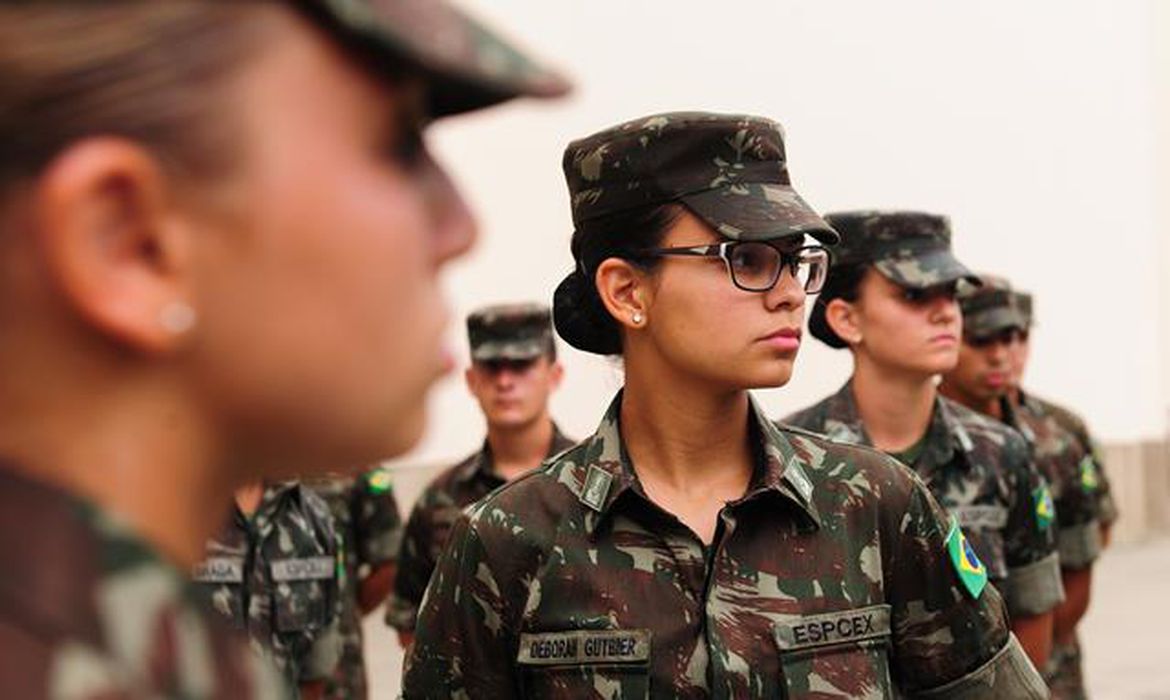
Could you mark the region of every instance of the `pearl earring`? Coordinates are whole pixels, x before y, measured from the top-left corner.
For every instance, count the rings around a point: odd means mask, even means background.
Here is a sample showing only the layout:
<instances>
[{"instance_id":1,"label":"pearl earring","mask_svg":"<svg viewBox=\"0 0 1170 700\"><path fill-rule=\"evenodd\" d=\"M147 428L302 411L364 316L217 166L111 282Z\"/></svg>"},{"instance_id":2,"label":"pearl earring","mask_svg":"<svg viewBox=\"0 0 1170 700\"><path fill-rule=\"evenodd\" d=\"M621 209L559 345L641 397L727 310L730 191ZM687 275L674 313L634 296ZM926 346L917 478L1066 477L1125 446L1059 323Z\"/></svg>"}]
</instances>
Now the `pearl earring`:
<instances>
[{"instance_id":1,"label":"pearl earring","mask_svg":"<svg viewBox=\"0 0 1170 700\"><path fill-rule=\"evenodd\" d=\"M636 325L641 325L643 321L643 315L639 312L634 312L632 316L632 322Z\"/></svg>"},{"instance_id":2,"label":"pearl earring","mask_svg":"<svg viewBox=\"0 0 1170 700\"><path fill-rule=\"evenodd\" d=\"M196 324L196 313L190 305L182 302L170 302L159 311L158 320L161 326L174 335L181 335L191 330Z\"/></svg>"}]
</instances>

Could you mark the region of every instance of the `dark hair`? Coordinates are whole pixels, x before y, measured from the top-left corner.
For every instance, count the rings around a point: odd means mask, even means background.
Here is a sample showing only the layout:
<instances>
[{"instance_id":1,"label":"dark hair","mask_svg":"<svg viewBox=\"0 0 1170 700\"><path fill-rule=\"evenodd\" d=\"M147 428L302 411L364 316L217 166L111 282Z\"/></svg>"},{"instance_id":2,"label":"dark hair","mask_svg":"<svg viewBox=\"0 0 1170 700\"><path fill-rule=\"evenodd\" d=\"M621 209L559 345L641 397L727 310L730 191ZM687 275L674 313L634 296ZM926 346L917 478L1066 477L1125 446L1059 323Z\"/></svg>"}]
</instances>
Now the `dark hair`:
<instances>
[{"instance_id":1,"label":"dark hair","mask_svg":"<svg viewBox=\"0 0 1170 700\"><path fill-rule=\"evenodd\" d=\"M604 355L622 354L621 328L603 304L595 284L596 269L608 258L620 258L649 271L658 261L644 252L660 245L667 231L684 211L684 205L675 202L648 207L619 212L582 223L572 235L571 250L577 267L557 286L553 301L553 318L557 334L572 346L584 351Z\"/></svg>"},{"instance_id":2,"label":"dark hair","mask_svg":"<svg viewBox=\"0 0 1170 700\"><path fill-rule=\"evenodd\" d=\"M859 296L861 283L870 265L865 263L834 264L830 269L823 288L812 308L809 319L809 330L813 336L833 348L842 349L849 345L835 333L827 322L826 311L828 303L835 299L841 299L848 302L856 302Z\"/></svg>"}]
</instances>

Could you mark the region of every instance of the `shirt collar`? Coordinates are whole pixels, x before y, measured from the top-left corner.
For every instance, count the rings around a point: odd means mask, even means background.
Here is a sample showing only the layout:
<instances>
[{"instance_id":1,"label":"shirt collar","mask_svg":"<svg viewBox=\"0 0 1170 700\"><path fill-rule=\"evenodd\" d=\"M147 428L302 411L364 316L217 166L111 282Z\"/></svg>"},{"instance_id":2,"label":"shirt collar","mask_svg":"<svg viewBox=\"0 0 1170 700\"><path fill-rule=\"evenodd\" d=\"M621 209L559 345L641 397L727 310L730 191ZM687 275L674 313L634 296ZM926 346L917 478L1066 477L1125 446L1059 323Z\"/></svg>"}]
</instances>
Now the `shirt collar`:
<instances>
[{"instance_id":1,"label":"shirt collar","mask_svg":"<svg viewBox=\"0 0 1170 700\"><path fill-rule=\"evenodd\" d=\"M971 438L957 416L950 400L941 396L936 396L922 451L914 467L923 472L951 461L957 451L964 455L974 448ZM832 439L873 447L873 442L864 427L855 401L851 379L834 395L829 398L824 421L825 434Z\"/></svg>"},{"instance_id":2,"label":"shirt collar","mask_svg":"<svg viewBox=\"0 0 1170 700\"><path fill-rule=\"evenodd\" d=\"M620 415L622 395L620 390L606 412L596 432L569 455L582 457L576 470L576 478L562 478L588 510L585 525L590 534L594 533L620 499L633 497L648 500L640 485L621 438ZM763 462L757 469L745 495L735 503L740 503L773 492L794 503L819 527L822 522L813 500L813 485L808 476L808 459L799 453L780 429L767 419L754 400L750 398L749 418L758 427L754 433L761 442Z\"/></svg>"},{"instance_id":3,"label":"shirt collar","mask_svg":"<svg viewBox=\"0 0 1170 700\"><path fill-rule=\"evenodd\" d=\"M485 480L497 486L505 481L495 472L494 461L489 442L485 439L480 450L465 460L457 471L455 479L461 482L468 482L478 478ZM557 455L573 443L561 431L557 424L553 422L553 434L545 456L545 460Z\"/></svg>"}]
</instances>

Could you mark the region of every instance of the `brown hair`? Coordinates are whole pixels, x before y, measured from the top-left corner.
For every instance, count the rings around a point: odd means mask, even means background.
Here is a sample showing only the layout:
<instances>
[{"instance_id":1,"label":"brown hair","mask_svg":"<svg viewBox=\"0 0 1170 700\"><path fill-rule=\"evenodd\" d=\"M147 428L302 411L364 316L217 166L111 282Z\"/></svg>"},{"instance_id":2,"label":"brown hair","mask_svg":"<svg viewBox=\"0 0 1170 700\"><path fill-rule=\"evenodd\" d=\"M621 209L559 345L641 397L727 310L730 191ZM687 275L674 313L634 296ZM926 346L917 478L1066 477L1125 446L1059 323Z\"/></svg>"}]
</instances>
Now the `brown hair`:
<instances>
[{"instance_id":1,"label":"brown hair","mask_svg":"<svg viewBox=\"0 0 1170 700\"><path fill-rule=\"evenodd\" d=\"M234 130L228 111L219 107L233 71L258 45L266 1L209 2L205 0L104 0L100 2L50 2L0 8L0 192L37 173L71 143L96 135L130 138L152 150L168 169L185 176L204 177L220 173L232 163Z\"/></svg>"}]
</instances>

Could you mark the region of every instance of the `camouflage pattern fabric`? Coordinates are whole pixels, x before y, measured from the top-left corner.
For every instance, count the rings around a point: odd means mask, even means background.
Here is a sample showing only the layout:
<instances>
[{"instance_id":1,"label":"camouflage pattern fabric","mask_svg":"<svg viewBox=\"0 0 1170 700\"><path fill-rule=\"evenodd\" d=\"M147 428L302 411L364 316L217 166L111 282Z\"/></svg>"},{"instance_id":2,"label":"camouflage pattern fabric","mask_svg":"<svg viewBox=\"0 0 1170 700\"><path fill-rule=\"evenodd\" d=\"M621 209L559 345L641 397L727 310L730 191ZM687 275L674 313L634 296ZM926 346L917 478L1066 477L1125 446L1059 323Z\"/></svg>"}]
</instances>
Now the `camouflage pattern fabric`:
<instances>
[{"instance_id":1,"label":"camouflage pattern fabric","mask_svg":"<svg viewBox=\"0 0 1170 700\"><path fill-rule=\"evenodd\" d=\"M658 114L623 123L570 143L563 156L563 168L570 194L574 226L619 212L679 201L724 237L736 240L763 240L807 233L828 244L837 241L837 235L792 187L786 160L783 131L778 123L762 117L698 112L675 112Z\"/></svg>"},{"instance_id":2,"label":"camouflage pattern fabric","mask_svg":"<svg viewBox=\"0 0 1170 700\"><path fill-rule=\"evenodd\" d=\"M327 504L308 488L296 482L266 485L259 507L249 519L236 508L218 536L208 541L206 558L196 567L192 576L210 606L239 629L246 631L255 648L274 662L292 688L301 683L328 680L334 671L341 652L339 629L340 576L344 572L338 540Z\"/></svg>"},{"instance_id":3,"label":"camouflage pattern fabric","mask_svg":"<svg viewBox=\"0 0 1170 700\"><path fill-rule=\"evenodd\" d=\"M905 288L921 289L965 279L977 286L980 279L955 258L951 251L951 227L948 217L923 212L864 210L826 214L825 219L841 236L841 241L833 250L834 262L840 264L871 264L886 278Z\"/></svg>"},{"instance_id":4,"label":"camouflage pattern fabric","mask_svg":"<svg viewBox=\"0 0 1170 700\"><path fill-rule=\"evenodd\" d=\"M495 472L490 448L485 441L482 449L439 474L427 487L416 501L408 520L402 542L394 591L388 600L385 622L398 630L410 632L414 630L418 612L424 593L454 525L466 507L482 499L506 481ZM554 425L553 439L547 457L552 457L573 446L575 441L567 437Z\"/></svg>"},{"instance_id":5,"label":"camouflage pattern fabric","mask_svg":"<svg viewBox=\"0 0 1170 700\"><path fill-rule=\"evenodd\" d=\"M1097 493L1097 480L1089 472L1095 469L1095 463L1076 437L1066 430L1031 397L1022 396L1022 403L1017 407L1007 400L1001 401L1005 423L1019 431L1031 445L1035 461L1051 487L1057 515L1057 537L1061 568L1077 570L1091 566L1101 552L1101 541L1099 517L1100 504Z\"/></svg>"},{"instance_id":6,"label":"camouflage pattern fabric","mask_svg":"<svg viewBox=\"0 0 1170 700\"><path fill-rule=\"evenodd\" d=\"M426 594L404 680L404 697L649 698L879 698L944 689L948 697L1046 697L1042 681L1009 633L999 595L989 586L976 598L961 587L957 570L946 553L948 518L912 472L880 453L773 426L753 405L750 425L757 450L757 471L745 496L723 508L713 543L707 548L687 527L647 499L620 441L620 394L591 438L477 503L457 523Z\"/></svg>"},{"instance_id":7,"label":"camouflage pattern fabric","mask_svg":"<svg viewBox=\"0 0 1170 700\"><path fill-rule=\"evenodd\" d=\"M336 531L341 536L344 552L345 570L341 589L339 631L342 641L342 652L336 670L326 685L324 697L339 700L359 700L368 696L363 649L362 618L358 598L358 585L374 569L395 561L402 537L402 522L388 470L380 467L368 471L359 476L341 476L305 481L307 485L328 503Z\"/></svg>"},{"instance_id":8,"label":"camouflage pattern fabric","mask_svg":"<svg viewBox=\"0 0 1170 700\"><path fill-rule=\"evenodd\" d=\"M1056 548L1055 527L1052 522L1046 482L1030 459L1027 443L1017 432L939 395L921 453L911 466L946 510L955 515L967 533L980 559L986 563L992 583L1001 591L1013 616L1042 614L1055 608L1063 599L1064 594ZM873 444L860 419L850 381L839 392L780 422L828 435L831 439L869 446Z\"/></svg>"},{"instance_id":9,"label":"camouflage pattern fabric","mask_svg":"<svg viewBox=\"0 0 1170 700\"><path fill-rule=\"evenodd\" d=\"M0 697L27 700L66 698L77 700L105 700L113 698L285 698L285 686L276 672L249 648L246 639L200 605L200 598L183 573L168 563L123 524L53 488L23 478L0 463L0 650Z\"/></svg>"},{"instance_id":10,"label":"camouflage pattern fabric","mask_svg":"<svg viewBox=\"0 0 1170 700\"><path fill-rule=\"evenodd\" d=\"M321 27L335 35L341 43L359 50L376 67L384 63L391 71L405 62L420 71L427 80L431 116L438 117L489 106L518 96L553 97L566 94L570 84L556 72L538 63L484 25L445 0L299 0L290 3L309 14Z\"/></svg>"},{"instance_id":11,"label":"camouflage pattern fabric","mask_svg":"<svg viewBox=\"0 0 1170 700\"><path fill-rule=\"evenodd\" d=\"M1052 700L1087 700L1088 696L1082 670L1082 655L1079 639L1074 639L1072 643L1066 645L1054 644L1052 658L1046 673L1045 678L1051 692Z\"/></svg>"},{"instance_id":12,"label":"camouflage pattern fabric","mask_svg":"<svg viewBox=\"0 0 1170 700\"><path fill-rule=\"evenodd\" d=\"M960 291L958 299L963 316L963 331L965 337L976 340L990 338L1010 329L1027 330L1029 326L1028 316L1020 305L1020 297L1014 293L1008 281L1003 278L986 274L980 276L981 286L964 286Z\"/></svg>"},{"instance_id":13,"label":"camouflage pattern fabric","mask_svg":"<svg viewBox=\"0 0 1170 700\"><path fill-rule=\"evenodd\" d=\"M535 304L508 304L490 306L476 310L468 316L466 321L472 360L479 361L503 359L510 360L524 360L552 354L554 350L550 309L546 306Z\"/></svg>"},{"instance_id":14,"label":"camouflage pattern fabric","mask_svg":"<svg viewBox=\"0 0 1170 700\"><path fill-rule=\"evenodd\" d=\"M1102 451L1098 442L1092 437L1084 420L1076 413L1060 405L1036 396L1028 394L1021 389L1020 394L1034 409L1052 417L1063 428L1073 434L1092 458L1091 470L1097 483L1098 504L1100 521L1107 526L1113 524L1118 517L1118 511L1106 470Z\"/></svg>"}]
</instances>

